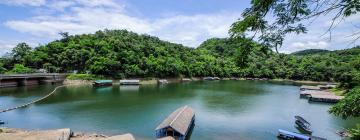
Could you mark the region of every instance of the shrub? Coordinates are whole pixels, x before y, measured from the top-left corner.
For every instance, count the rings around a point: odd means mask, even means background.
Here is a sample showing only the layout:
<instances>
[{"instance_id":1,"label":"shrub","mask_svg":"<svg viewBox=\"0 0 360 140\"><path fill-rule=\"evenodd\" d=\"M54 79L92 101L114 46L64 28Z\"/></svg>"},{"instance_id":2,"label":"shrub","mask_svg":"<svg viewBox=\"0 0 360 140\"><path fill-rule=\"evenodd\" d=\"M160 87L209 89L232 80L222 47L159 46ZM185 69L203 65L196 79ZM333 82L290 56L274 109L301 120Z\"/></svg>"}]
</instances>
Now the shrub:
<instances>
[{"instance_id":1,"label":"shrub","mask_svg":"<svg viewBox=\"0 0 360 140\"><path fill-rule=\"evenodd\" d=\"M67 79L72 80L95 80L103 78L103 77L90 74L69 74L71 75L67 76Z\"/></svg>"},{"instance_id":2,"label":"shrub","mask_svg":"<svg viewBox=\"0 0 360 140\"><path fill-rule=\"evenodd\" d=\"M13 69L8 72L5 73L10 74L20 74L31 73L35 72L30 68L26 67L22 64L15 64L13 68Z\"/></svg>"}]
</instances>

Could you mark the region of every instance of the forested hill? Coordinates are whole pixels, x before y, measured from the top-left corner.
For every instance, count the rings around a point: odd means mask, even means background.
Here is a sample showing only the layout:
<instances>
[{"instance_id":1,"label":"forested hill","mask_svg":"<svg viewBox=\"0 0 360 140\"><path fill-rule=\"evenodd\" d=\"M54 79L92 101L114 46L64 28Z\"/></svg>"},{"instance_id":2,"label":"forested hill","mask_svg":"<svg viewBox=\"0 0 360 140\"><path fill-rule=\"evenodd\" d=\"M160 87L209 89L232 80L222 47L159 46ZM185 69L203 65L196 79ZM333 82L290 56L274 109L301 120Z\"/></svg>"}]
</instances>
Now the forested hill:
<instances>
[{"instance_id":1,"label":"forested hill","mask_svg":"<svg viewBox=\"0 0 360 140\"><path fill-rule=\"evenodd\" d=\"M307 49L305 50L297 51L290 54L297 55L309 55L323 53L329 52L329 50L319 49Z\"/></svg>"},{"instance_id":2,"label":"forested hill","mask_svg":"<svg viewBox=\"0 0 360 140\"><path fill-rule=\"evenodd\" d=\"M134 77L173 77L184 76L188 77L195 76L244 77L277 78L303 80L330 81L338 81L342 79L348 79L352 77L351 72L354 68L353 62L359 59L359 47L352 49L339 51L335 53L327 53L315 55L294 55L278 54L246 38L231 39L225 38L216 38L210 39L204 42L196 49L191 48L178 44L170 43L148 35L141 35L124 30L104 30L92 34L74 35L62 34L63 38L38 47L34 49L30 48L26 43L21 43L16 46L8 56L1 58L0 67L0 72L16 73L29 72L38 69L45 69L49 72L70 72L77 71L80 73L90 73L100 75L110 76L115 78Z\"/></svg>"}]
</instances>

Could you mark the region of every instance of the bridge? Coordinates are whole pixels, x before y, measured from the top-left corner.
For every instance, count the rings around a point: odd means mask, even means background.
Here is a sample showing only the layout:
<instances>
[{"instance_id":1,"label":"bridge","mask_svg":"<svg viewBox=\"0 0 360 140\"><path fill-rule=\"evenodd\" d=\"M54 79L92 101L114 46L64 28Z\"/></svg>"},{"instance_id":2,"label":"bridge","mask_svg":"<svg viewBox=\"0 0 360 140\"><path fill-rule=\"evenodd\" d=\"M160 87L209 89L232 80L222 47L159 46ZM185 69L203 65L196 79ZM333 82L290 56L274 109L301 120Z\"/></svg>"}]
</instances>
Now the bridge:
<instances>
[{"instance_id":1,"label":"bridge","mask_svg":"<svg viewBox=\"0 0 360 140\"><path fill-rule=\"evenodd\" d=\"M59 73L34 73L30 74L0 74L0 88L3 87L13 87L20 86L37 85L43 83L55 83L64 81L64 78L65 80L67 74Z\"/></svg>"}]
</instances>

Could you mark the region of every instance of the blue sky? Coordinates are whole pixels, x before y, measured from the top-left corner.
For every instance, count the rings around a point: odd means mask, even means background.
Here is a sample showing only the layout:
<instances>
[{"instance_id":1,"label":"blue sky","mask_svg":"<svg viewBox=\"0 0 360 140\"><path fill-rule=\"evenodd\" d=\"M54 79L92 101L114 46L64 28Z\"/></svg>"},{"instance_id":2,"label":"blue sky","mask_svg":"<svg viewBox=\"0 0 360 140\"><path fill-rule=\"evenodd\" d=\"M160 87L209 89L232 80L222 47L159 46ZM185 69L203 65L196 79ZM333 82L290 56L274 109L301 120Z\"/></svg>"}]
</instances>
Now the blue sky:
<instances>
[{"instance_id":1,"label":"blue sky","mask_svg":"<svg viewBox=\"0 0 360 140\"><path fill-rule=\"evenodd\" d=\"M109 29L127 29L139 33L143 33L153 35L165 40L176 43L180 43L190 47L196 47L202 42L209 38L216 37L228 37L228 30L231 24L240 18L241 13L245 8L250 6L250 0L148 0L0 0L0 54L3 54L20 42L26 42L33 47L37 46L59 38L58 32L67 32L74 34L92 33L98 30ZM312 24L308 26L309 30L308 34L296 35L291 35L287 37L282 48L279 50L286 53L310 48L327 49L331 50L349 48L354 46L354 44L349 44L352 38L347 36L359 30L355 26L360 25L360 16L356 15L341 22L334 31L330 40L328 34L323 35L330 24L331 16L323 16L319 18Z\"/></svg>"}]
</instances>

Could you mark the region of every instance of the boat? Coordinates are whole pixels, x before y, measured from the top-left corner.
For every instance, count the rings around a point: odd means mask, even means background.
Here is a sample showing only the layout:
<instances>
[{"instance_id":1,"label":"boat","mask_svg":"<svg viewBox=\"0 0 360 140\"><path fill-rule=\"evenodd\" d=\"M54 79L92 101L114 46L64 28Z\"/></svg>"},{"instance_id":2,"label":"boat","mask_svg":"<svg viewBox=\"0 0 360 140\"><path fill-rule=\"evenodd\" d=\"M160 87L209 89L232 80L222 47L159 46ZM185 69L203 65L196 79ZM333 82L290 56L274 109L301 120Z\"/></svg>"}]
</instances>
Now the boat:
<instances>
[{"instance_id":1,"label":"boat","mask_svg":"<svg viewBox=\"0 0 360 140\"><path fill-rule=\"evenodd\" d=\"M278 131L278 137L282 139L289 140L311 140L311 137L309 136L297 133L284 130L280 129Z\"/></svg>"},{"instance_id":2,"label":"boat","mask_svg":"<svg viewBox=\"0 0 360 140\"><path fill-rule=\"evenodd\" d=\"M204 77L203 80L205 80L209 81L216 80L212 77Z\"/></svg>"},{"instance_id":3,"label":"boat","mask_svg":"<svg viewBox=\"0 0 360 140\"><path fill-rule=\"evenodd\" d=\"M311 124L305 120L305 119L300 116L295 116L295 123L298 127L299 128L305 132L311 134L312 132L311 127L310 129L311 125Z\"/></svg>"},{"instance_id":4,"label":"boat","mask_svg":"<svg viewBox=\"0 0 360 140\"><path fill-rule=\"evenodd\" d=\"M159 79L158 82L158 84L168 84L169 82L165 79Z\"/></svg>"},{"instance_id":5,"label":"boat","mask_svg":"<svg viewBox=\"0 0 360 140\"><path fill-rule=\"evenodd\" d=\"M97 80L93 82L93 86L95 87L106 86L112 86L112 80Z\"/></svg>"},{"instance_id":6,"label":"boat","mask_svg":"<svg viewBox=\"0 0 360 140\"><path fill-rule=\"evenodd\" d=\"M0 120L0 125L5 124L5 122Z\"/></svg>"},{"instance_id":7,"label":"boat","mask_svg":"<svg viewBox=\"0 0 360 140\"><path fill-rule=\"evenodd\" d=\"M325 138L315 136L311 136L298 133L294 132L287 131L285 130L279 129L278 132L278 136L280 139L291 140L328 140Z\"/></svg>"},{"instance_id":8,"label":"boat","mask_svg":"<svg viewBox=\"0 0 360 140\"><path fill-rule=\"evenodd\" d=\"M218 77L213 77L214 80L222 80Z\"/></svg>"},{"instance_id":9,"label":"boat","mask_svg":"<svg viewBox=\"0 0 360 140\"><path fill-rule=\"evenodd\" d=\"M155 130L156 135L155 133L157 139L164 139L167 137L171 137L175 140L182 140L189 139L190 136L194 125L195 119L195 113L193 109L187 106L183 106L183 107L177 109L173 112L161 123L157 126Z\"/></svg>"},{"instance_id":10,"label":"boat","mask_svg":"<svg viewBox=\"0 0 360 140\"><path fill-rule=\"evenodd\" d=\"M120 80L120 85L140 85L140 80Z\"/></svg>"}]
</instances>

